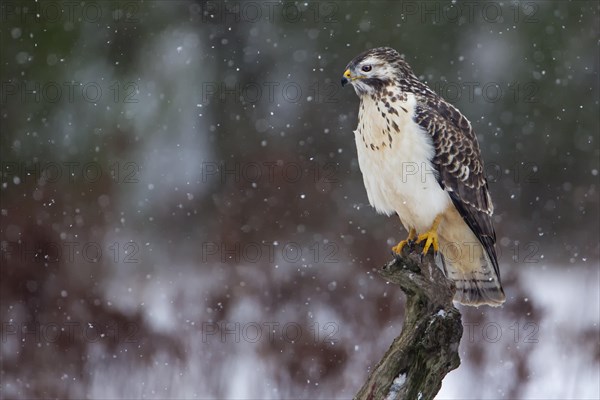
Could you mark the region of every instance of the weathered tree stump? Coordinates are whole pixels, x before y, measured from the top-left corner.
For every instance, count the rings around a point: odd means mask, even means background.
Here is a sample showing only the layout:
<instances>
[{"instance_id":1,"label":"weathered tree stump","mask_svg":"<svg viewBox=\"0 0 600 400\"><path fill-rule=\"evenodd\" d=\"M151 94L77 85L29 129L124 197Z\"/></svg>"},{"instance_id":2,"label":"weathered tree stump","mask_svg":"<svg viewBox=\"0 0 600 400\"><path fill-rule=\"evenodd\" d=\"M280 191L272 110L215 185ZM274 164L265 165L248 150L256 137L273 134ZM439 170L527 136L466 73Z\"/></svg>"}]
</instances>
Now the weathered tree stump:
<instances>
[{"instance_id":1,"label":"weathered tree stump","mask_svg":"<svg viewBox=\"0 0 600 400\"><path fill-rule=\"evenodd\" d=\"M444 375L461 365L458 350L463 331L461 315L452 302L455 291L453 283L445 277L442 271L438 268L432 255L421 257L421 249L417 245L410 251L406 245L402 254L378 271L383 278L392 283L398 284L407 296L406 309L402 331L373 370L355 398L359 400L374 399L399 399L422 400L433 399L440 389Z\"/></svg>"}]
</instances>

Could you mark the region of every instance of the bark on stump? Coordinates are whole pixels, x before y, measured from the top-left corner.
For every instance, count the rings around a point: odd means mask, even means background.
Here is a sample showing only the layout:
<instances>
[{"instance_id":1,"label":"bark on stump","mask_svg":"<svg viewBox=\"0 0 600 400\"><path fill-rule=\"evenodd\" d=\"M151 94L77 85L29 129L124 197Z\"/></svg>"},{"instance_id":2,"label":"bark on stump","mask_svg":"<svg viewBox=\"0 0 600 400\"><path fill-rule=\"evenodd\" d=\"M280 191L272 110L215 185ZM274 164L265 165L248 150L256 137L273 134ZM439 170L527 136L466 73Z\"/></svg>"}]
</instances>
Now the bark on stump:
<instances>
[{"instance_id":1,"label":"bark on stump","mask_svg":"<svg viewBox=\"0 0 600 400\"><path fill-rule=\"evenodd\" d=\"M373 399L433 399L440 389L443 379L447 373L457 368L460 364L458 349L463 330L460 312L455 308L452 302L455 291L454 285L437 266L431 253L421 258L422 247L416 246L410 251L406 245L403 253L378 271L383 278L392 283L398 284L405 293L407 298L404 322L400 335L395 339L386 353L373 370L355 398L360 400Z\"/></svg>"}]
</instances>

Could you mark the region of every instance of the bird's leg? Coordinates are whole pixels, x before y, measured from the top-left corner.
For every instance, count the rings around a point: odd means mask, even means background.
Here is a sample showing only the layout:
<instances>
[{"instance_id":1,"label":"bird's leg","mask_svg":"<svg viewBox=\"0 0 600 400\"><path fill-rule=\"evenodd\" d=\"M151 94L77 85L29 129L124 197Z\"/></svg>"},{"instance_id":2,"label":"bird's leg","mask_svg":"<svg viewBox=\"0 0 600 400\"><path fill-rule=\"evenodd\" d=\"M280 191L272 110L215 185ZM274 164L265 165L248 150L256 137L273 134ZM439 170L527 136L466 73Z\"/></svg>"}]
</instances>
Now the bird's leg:
<instances>
[{"instance_id":1,"label":"bird's leg","mask_svg":"<svg viewBox=\"0 0 600 400\"><path fill-rule=\"evenodd\" d=\"M428 231L424 233L419 235L417 239L417 243L421 243L421 242L425 241L425 245L424 245L422 254L426 255L430 247L433 247L434 253L435 254L438 252L439 248L438 236L437 231L438 226L441 220L442 213L435 218L431 227Z\"/></svg>"},{"instance_id":2,"label":"bird's leg","mask_svg":"<svg viewBox=\"0 0 600 400\"><path fill-rule=\"evenodd\" d=\"M416 232L414 228L410 228L409 231L407 239L405 240L400 241L397 245L392 248L392 251L397 254L402 254L402 249L407 245L412 246L417 236Z\"/></svg>"}]
</instances>

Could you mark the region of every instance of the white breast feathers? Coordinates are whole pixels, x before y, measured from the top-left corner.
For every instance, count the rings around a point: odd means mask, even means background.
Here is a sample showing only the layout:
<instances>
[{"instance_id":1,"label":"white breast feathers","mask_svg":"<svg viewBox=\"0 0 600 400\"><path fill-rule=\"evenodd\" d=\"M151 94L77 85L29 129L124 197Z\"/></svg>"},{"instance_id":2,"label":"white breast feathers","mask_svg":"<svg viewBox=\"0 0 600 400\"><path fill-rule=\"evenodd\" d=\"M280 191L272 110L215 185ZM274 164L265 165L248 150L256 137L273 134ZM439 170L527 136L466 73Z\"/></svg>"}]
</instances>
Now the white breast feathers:
<instances>
[{"instance_id":1,"label":"white breast feathers","mask_svg":"<svg viewBox=\"0 0 600 400\"><path fill-rule=\"evenodd\" d=\"M412 227L422 232L428 229L436 216L444 210L451 202L449 196L440 186L437 180L436 171L431 161L435 155L431 135L412 120L416 102L413 94L391 93L386 91L387 95L379 97L366 95L361 98L358 126L355 135L359 163L370 203L378 212L388 214L397 213L406 229Z\"/></svg>"}]
</instances>

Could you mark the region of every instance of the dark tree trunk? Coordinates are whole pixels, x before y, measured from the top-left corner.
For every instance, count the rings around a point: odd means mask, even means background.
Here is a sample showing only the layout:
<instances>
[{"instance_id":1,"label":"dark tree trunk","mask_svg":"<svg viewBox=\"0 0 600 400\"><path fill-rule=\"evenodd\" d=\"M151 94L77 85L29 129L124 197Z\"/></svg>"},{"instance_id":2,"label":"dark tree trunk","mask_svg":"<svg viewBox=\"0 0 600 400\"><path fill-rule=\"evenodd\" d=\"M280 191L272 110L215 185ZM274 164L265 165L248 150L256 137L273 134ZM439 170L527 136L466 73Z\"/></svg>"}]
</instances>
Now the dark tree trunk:
<instances>
[{"instance_id":1,"label":"dark tree trunk","mask_svg":"<svg viewBox=\"0 0 600 400\"><path fill-rule=\"evenodd\" d=\"M393 342L388 350L373 370L355 398L360 400L367 399L433 399L440 389L444 375L461 365L458 350L463 331L461 315L452 302L455 291L453 283L445 277L442 271L436 265L432 255L427 255L421 259L421 249L417 245L409 255L405 246L405 252L379 270L380 275L388 281L399 285L407 297L405 317L401 333Z\"/></svg>"}]
</instances>

